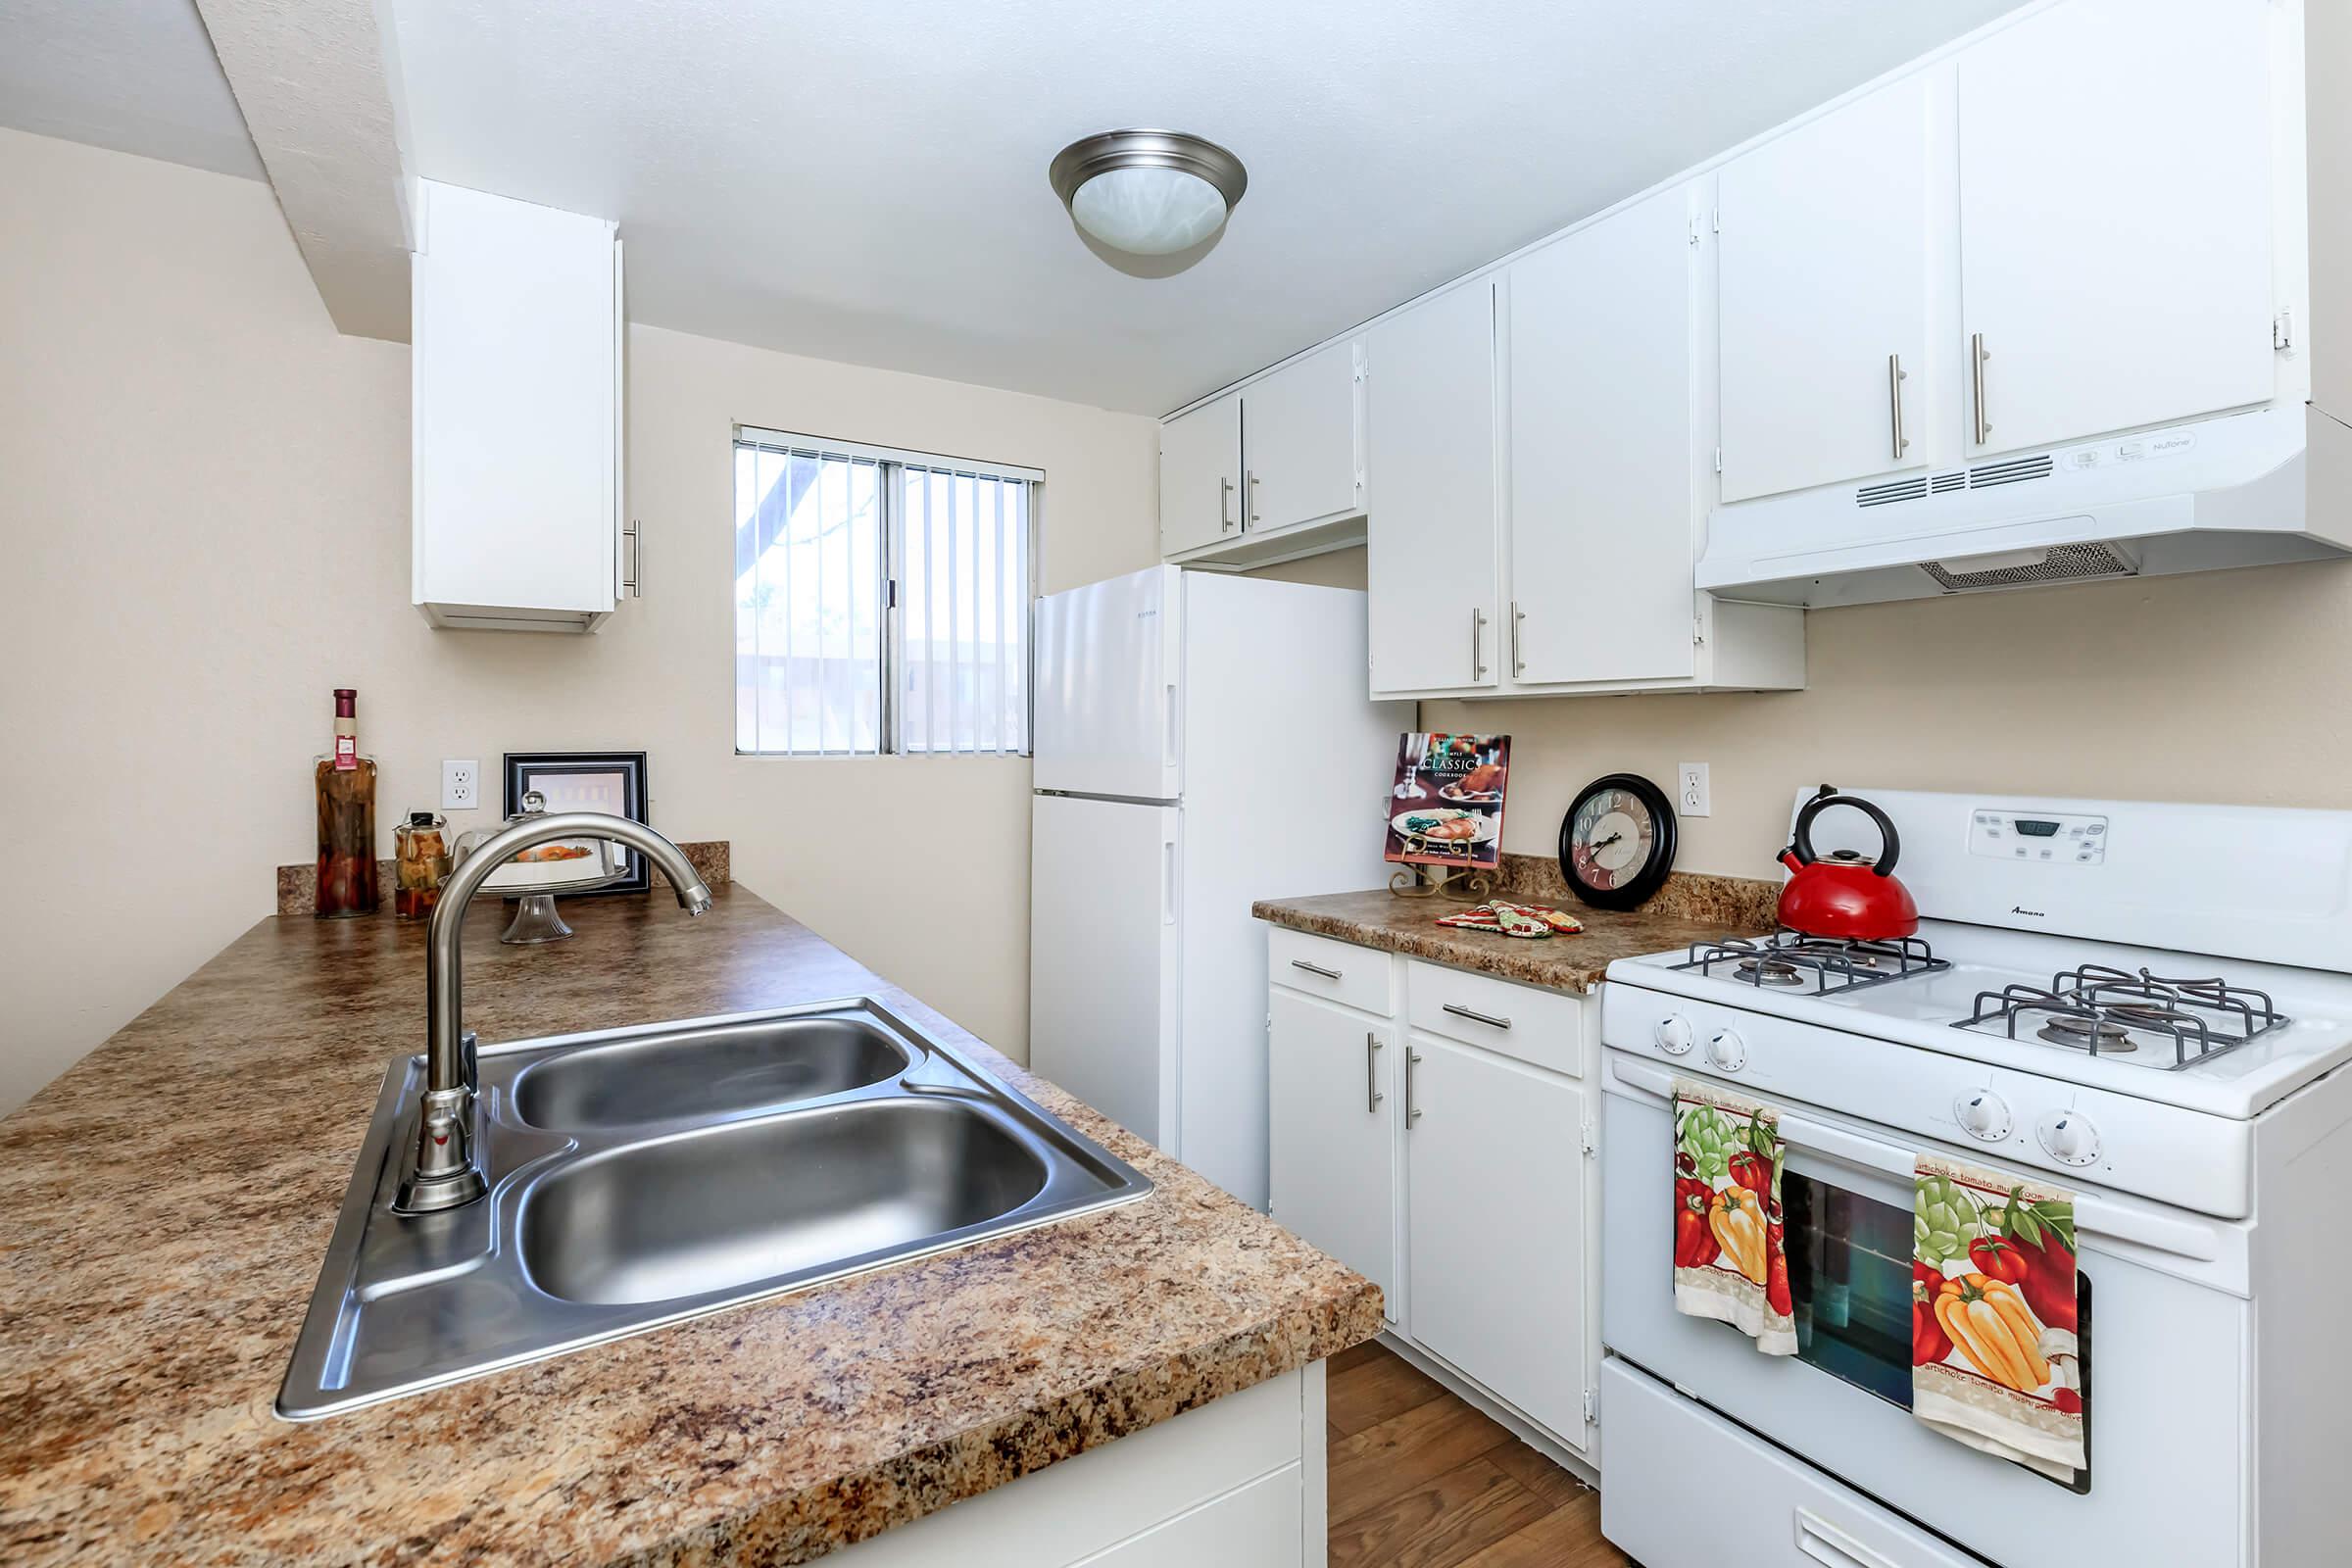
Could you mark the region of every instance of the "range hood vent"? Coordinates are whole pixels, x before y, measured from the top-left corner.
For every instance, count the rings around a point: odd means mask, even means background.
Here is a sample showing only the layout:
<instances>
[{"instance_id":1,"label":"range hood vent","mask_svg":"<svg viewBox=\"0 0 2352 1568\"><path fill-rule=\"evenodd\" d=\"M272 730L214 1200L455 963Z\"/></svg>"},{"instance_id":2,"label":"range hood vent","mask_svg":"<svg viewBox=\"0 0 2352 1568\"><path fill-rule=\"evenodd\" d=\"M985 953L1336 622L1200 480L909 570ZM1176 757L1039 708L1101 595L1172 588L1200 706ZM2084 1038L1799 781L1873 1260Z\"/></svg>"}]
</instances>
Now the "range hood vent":
<instances>
[{"instance_id":1,"label":"range hood vent","mask_svg":"<svg viewBox=\"0 0 2352 1568\"><path fill-rule=\"evenodd\" d=\"M1947 593L2019 587L2047 583L2137 575L2138 562L2114 542L2062 544L2045 550L2032 549L1955 560L1923 562L1920 566Z\"/></svg>"},{"instance_id":2,"label":"range hood vent","mask_svg":"<svg viewBox=\"0 0 2352 1568\"><path fill-rule=\"evenodd\" d=\"M1972 490L2047 478L2054 468L2054 455L2046 453L2033 457L2006 461L1968 469L1968 485Z\"/></svg>"}]
</instances>

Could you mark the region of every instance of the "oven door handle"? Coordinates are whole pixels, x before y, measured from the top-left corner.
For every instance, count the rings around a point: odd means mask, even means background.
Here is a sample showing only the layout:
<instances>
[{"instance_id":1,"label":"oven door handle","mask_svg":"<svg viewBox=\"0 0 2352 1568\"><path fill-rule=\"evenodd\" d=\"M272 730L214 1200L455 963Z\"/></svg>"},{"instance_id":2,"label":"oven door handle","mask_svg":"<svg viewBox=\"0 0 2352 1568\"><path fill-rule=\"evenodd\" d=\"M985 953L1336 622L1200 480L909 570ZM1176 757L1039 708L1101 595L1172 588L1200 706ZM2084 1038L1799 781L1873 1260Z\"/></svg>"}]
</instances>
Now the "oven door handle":
<instances>
[{"instance_id":1,"label":"oven door handle","mask_svg":"<svg viewBox=\"0 0 2352 1568\"><path fill-rule=\"evenodd\" d=\"M2178 1218L2139 1203L2129 1206L2089 1195L2079 1195L2076 1203L2078 1230L2205 1263L2221 1259L2223 1250L2213 1227ZM1917 1152L1782 1109L1779 1114L1779 1132L1788 1148L1816 1153L1846 1164L1907 1182L1915 1177ZM1674 1074L1620 1057L1612 1061L1612 1072L1619 1082L1672 1103Z\"/></svg>"}]
</instances>

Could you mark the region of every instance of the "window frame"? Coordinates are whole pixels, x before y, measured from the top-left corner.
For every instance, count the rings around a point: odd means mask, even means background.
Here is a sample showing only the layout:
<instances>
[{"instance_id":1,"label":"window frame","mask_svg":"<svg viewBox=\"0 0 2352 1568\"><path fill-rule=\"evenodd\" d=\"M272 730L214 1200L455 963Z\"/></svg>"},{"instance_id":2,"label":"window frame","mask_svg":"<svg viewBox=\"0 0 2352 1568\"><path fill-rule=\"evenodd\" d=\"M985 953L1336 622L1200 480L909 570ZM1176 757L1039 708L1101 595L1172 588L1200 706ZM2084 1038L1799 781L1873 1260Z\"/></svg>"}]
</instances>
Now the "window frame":
<instances>
[{"instance_id":1,"label":"window frame","mask_svg":"<svg viewBox=\"0 0 2352 1568\"><path fill-rule=\"evenodd\" d=\"M1036 629L1045 469L811 435L739 423L732 426L730 465L745 449L876 465L879 509L881 685L877 750L744 750L740 722L732 743L736 758L786 760L859 760L905 757L1030 759L1034 754ZM1024 524L1022 532L1020 744L1017 749L908 749L903 693L906 655L905 584L912 554L907 548L905 487L909 470L1020 484L1024 494ZM730 628L740 629L739 578L729 584Z\"/></svg>"}]
</instances>

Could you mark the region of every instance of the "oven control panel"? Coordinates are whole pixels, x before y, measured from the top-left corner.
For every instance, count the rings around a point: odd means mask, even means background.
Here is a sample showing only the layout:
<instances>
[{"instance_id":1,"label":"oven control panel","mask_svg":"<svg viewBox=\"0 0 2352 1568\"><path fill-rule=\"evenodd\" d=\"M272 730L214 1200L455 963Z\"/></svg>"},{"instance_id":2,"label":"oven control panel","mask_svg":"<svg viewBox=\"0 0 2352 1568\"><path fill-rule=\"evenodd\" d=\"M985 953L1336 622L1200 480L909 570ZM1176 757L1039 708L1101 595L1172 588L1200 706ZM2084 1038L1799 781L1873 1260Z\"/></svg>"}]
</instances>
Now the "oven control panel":
<instances>
[{"instance_id":1,"label":"oven control panel","mask_svg":"<svg viewBox=\"0 0 2352 1568\"><path fill-rule=\"evenodd\" d=\"M1979 808L1972 809L1969 844L1971 854L2004 859L2072 864L2099 864L2104 858L2110 826L2107 816L2053 813L2022 813L2000 808Z\"/></svg>"}]
</instances>

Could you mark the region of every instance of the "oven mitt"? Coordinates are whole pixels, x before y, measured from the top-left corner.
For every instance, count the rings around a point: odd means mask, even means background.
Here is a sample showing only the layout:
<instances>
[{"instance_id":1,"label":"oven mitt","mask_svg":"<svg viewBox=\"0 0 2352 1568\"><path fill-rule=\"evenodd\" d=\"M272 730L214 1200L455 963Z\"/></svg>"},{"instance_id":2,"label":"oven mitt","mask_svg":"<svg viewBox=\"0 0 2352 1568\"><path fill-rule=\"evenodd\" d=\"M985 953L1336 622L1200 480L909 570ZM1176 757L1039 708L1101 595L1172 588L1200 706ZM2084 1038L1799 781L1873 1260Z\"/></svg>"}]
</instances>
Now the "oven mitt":
<instances>
[{"instance_id":1,"label":"oven mitt","mask_svg":"<svg viewBox=\"0 0 2352 1568\"><path fill-rule=\"evenodd\" d=\"M1545 939L1557 933L1576 934L1583 930L1581 923L1572 916L1552 907L1495 901L1456 913L1439 917L1436 923L1447 927L1500 932L1506 936L1525 939Z\"/></svg>"},{"instance_id":2,"label":"oven mitt","mask_svg":"<svg viewBox=\"0 0 2352 1568\"><path fill-rule=\"evenodd\" d=\"M2081 1375L2074 1195L2040 1185L2012 1182L1995 1172L1929 1153L1916 1160L1912 1405L1915 1417L1942 1435L2069 1484L2086 1464L2085 1415L2087 1392Z\"/></svg>"},{"instance_id":3,"label":"oven mitt","mask_svg":"<svg viewBox=\"0 0 2352 1568\"><path fill-rule=\"evenodd\" d=\"M1674 1303L1678 1313L1729 1323L1753 1341L1758 1350L1769 1355L1793 1355L1798 1348L1783 1237L1781 1183L1785 1154L1774 1110L1712 1086L1678 1077L1674 1083Z\"/></svg>"}]
</instances>

